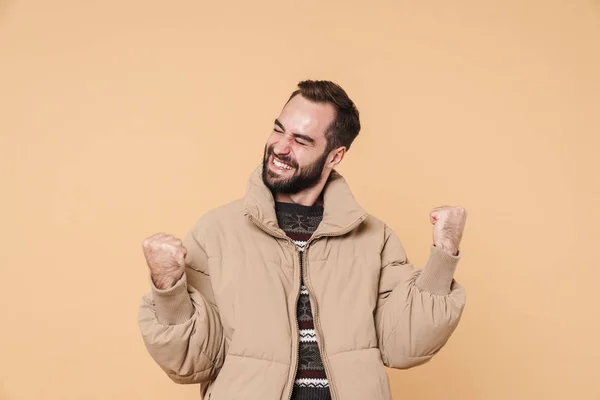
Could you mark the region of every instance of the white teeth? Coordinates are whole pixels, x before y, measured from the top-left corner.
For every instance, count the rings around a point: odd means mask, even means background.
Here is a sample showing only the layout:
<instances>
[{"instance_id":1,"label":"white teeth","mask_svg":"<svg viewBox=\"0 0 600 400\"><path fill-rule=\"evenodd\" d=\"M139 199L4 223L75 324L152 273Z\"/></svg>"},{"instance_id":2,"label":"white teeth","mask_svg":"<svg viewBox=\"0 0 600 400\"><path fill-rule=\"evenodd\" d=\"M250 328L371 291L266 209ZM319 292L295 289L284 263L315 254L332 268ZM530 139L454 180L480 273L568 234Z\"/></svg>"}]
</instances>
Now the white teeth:
<instances>
[{"instance_id":1,"label":"white teeth","mask_svg":"<svg viewBox=\"0 0 600 400\"><path fill-rule=\"evenodd\" d=\"M275 165L280 168L288 170L292 170L294 168L292 168L286 164L283 163L274 158L273 161L274 165Z\"/></svg>"}]
</instances>

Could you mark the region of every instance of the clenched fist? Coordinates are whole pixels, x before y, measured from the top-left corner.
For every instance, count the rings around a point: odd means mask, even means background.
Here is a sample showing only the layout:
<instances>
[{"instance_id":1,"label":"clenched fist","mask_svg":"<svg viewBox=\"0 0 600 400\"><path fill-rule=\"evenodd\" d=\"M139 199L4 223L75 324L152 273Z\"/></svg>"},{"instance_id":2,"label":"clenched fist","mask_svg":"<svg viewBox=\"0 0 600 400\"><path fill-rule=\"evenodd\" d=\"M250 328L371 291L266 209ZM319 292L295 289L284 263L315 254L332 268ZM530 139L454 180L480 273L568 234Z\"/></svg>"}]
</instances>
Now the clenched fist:
<instances>
[{"instance_id":1,"label":"clenched fist","mask_svg":"<svg viewBox=\"0 0 600 400\"><path fill-rule=\"evenodd\" d=\"M188 253L181 240L172 235L162 233L158 233L143 240L143 250L146 261L151 273L151 277L156 287L160 289L167 289L171 287L180 279L184 272L185 266L185 258Z\"/></svg>"},{"instance_id":2,"label":"clenched fist","mask_svg":"<svg viewBox=\"0 0 600 400\"><path fill-rule=\"evenodd\" d=\"M430 213L430 222L434 225L433 232L433 239L434 245L454 255L458 255L459 246L465 226L467 213L463 207L441 206L433 209Z\"/></svg>"}]
</instances>

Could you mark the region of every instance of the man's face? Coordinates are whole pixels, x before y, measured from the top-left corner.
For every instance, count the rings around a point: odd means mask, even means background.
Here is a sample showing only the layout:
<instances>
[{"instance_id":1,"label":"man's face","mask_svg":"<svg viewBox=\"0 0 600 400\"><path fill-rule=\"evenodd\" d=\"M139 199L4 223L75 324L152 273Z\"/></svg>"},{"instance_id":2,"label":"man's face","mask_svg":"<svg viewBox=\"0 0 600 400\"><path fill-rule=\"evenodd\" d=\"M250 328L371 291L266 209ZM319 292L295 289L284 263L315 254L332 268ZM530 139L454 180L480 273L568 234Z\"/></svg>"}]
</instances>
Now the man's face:
<instances>
[{"instance_id":1,"label":"man's face","mask_svg":"<svg viewBox=\"0 0 600 400\"><path fill-rule=\"evenodd\" d=\"M262 176L265 185L274 192L289 194L293 194L314 186L322 179L323 170L329 155L325 133L335 118L335 110L332 104L319 104L311 102L299 94L290 100L274 123L274 128L265 146Z\"/></svg>"}]
</instances>

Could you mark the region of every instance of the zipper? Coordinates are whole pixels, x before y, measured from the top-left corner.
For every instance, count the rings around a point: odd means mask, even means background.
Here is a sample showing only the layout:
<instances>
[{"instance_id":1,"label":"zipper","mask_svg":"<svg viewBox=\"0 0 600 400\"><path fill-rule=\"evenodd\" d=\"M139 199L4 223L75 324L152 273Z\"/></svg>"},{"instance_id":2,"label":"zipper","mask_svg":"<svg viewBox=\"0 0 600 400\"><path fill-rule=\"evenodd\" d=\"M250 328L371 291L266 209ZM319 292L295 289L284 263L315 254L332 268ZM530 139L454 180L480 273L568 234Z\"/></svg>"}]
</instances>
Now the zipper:
<instances>
[{"instance_id":1,"label":"zipper","mask_svg":"<svg viewBox=\"0 0 600 400\"><path fill-rule=\"evenodd\" d=\"M286 235L280 235L276 232L265 227L251 215L247 214L248 218L259 228L272 236L284 239L293 245L296 255L296 259L299 259L301 263L300 273L305 285L309 294L315 329L320 355L322 360L329 384L332 400L338 399L337 392L334 385L330 370L329 362L326 356L324 346L324 341L321 335L321 329L320 322L318 318L318 305L312 292L307 265L307 254L310 244L320 238L325 237L340 236L350 232L366 219L367 214L364 214L351 224L347 228L333 233L321 234L311 237L307 242L301 257L297 247L293 241ZM295 346L294 372L288 385L289 389L288 400L291 400L293 389L294 380L298 369L299 345L299 326L297 317L295 315L296 329L294 340ZM299 299L301 286L297 291L294 307L297 308L297 303ZM299 283L301 279L295 279Z\"/></svg>"},{"instance_id":2,"label":"zipper","mask_svg":"<svg viewBox=\"0 0 600 400\"><path fill-rule=\"evenodd\" d=\"M287 387L289 387L289 391L288 400L291 400L295 377L297 373L299 354L299 324L296 316L297 304L299 299L301 287L300 283L302 276L301 268L299 268L299 274L295 277L295 281L298 283L298 287L296 291L296 296L294 304L294 317L296 328L295 333L292 338L295 350L295 356L292 360L293 369L293 373L288 381ZM294 242L286 235L281 235L276 232L265 227L251 215L247 213L247 217L258 227L266 233L272 236L285 240L292 245L295 253L295 259L301 262L298 248Z\"/></svg>"},{"instance_id":3,"label":"zipper","mask_svg":"<svg viewBox=\"0 0 600 400\"><path fill-rule=\"evenodd\" d=\"M321 329L320 322L318 318L318 305L313 294L308 273L307 258L307 254L310 244L318 239L323 237L340 236L350 232L366 219L366 214L359 218L345 229L337 232L326 234L322 234L310 238L305 247L302 256L302 263L304 282L306 288L309 293L314 324L318 342L320 355L322 360L327 377L330 389L332 400L339 398L330 372L329 362L326 355L323 338L321 334Z\"/></svg>"},{"instance_id":4,"label":"zipper","mask_svg":"<svg viewBox=\"0 0 600 400\"><path fill-rule=\"evenodd\" d=\"M299 324L298 319L296 314L300 295L301 288L302 266L299 270L299 276L296 277L296 281L300 284L296 292L296 298L294 303L294 318L296 326L296 330L293 341L295 350L295 356L293 364L293 374L291 375L291 379L289 383L290 388L289 391L288 400L291 400L293 392L294 382L297 373L299 361ZM292 242L296 255L295 259L300 260L300 256L299 251L295 243Z\"/></svg>"}]
</instances>

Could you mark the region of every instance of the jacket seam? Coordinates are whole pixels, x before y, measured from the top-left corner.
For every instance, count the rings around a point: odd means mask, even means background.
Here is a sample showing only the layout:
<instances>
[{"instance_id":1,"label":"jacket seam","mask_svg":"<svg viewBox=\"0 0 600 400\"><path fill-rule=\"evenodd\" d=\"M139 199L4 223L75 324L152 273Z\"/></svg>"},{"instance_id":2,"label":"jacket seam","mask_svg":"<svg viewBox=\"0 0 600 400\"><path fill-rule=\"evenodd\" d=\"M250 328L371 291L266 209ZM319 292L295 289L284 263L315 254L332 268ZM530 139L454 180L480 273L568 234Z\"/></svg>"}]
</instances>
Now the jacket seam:
<instances>
[{"instance_id":1,"label":"jacket seam","mask_svg":"<svg viewBox=\"0 0 600 400\"><path fill-rule=\"evenodd\" d=\"M378 346L372 346L368 347L359 348L355 349L345 350L339 352L330 354L329 356L334 356L346 353L353 352L362 351L372 349L379 349Z\"/></svg>"},{"instance_id":2,"label":"jacket seam","mask_svg":"<svg viewBox=\"0 0 600 400\"><path fill-rule=\"evenodd\" d=\"M203 351L199 352L203 355L209 360L210 364L209 366L201 370L192 372L189 374L180 374L174 371L173 372L169 372L169 375L172 375L177 377L186 378L191 377L195 375L203 373L215 367L215 365L211 360L209 356Z\"/></svg>"},{"instance_id":3,"label":"jacket seam","mask_svg":"<svg viewBox=\"0 0 600 400\"><path fill-rule=\"evenodd\" d=\"M400 317L406 312L406 308L405 308L395 321L393 327L390 332L385 338L383 342L383 350L386 346L392 336L395 332L400 322ZM402 285L402 281L396 285L392 291L392 292L401 285ZM410 287L411 286L416 287L414 284L414 279L411 278L412 283L408 286ZM411 297L411 301L413 300ZM410 304L407 305L410 306Z\"/></svg>"},{"instance_id":4,"label":"jacket seam","mask_svg":"<svg viewBox=\"0 0 600 400\"><path fill-rule=\"evenodd\" d=\"M230 356L242 358L247 358L254 359L267 362L271 362L283 365L289 366L291 364L274 360L257 357L253 356L245 355L241 355L230 353L228 353L227 356Z\"/></svg>"},{"instance_id":5,"label":"jacket seam","mask_svg":"<svg viewBox=\"0 0 600 400\"><path fill-rule=\"evenodd\" d=\"M191 237L194 241L198 247L204 254L206 257L207 262L209 258L210 258L208 254L201 243L199 241L197 237L195 232L191 232ZM194 268L190 268L195 271L199 272L205 275L206 276L210 277L210 275L208 271L208 262L206 266L206 271L203 271L199 269L197 270ZM187 263L186 266L187 268Z\"/></svg>"},{"instance_id":6,"label":"jacket seam","mask_svg":"<svg viewBox=\"0 0 600 400\"><path fill-rule=\"evenodd\" d=\"M207 277L211 277L210 276L207 272L200 270L195 269L192 267L186 264L185 267L187 269L189 269L195 272L201 273L202 274Z\"/></svg>"}]
</instances>

